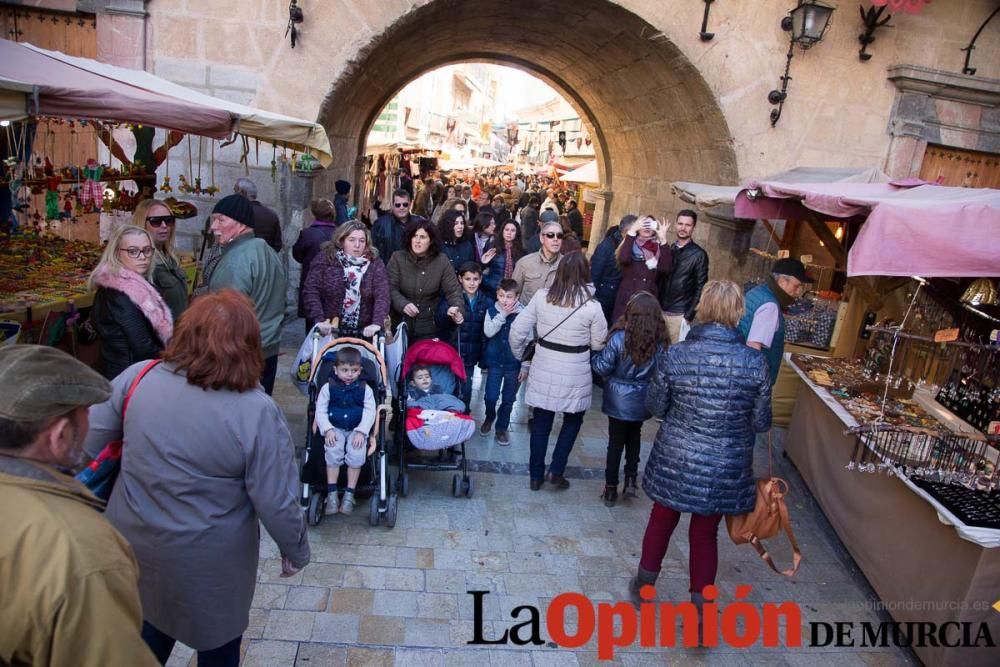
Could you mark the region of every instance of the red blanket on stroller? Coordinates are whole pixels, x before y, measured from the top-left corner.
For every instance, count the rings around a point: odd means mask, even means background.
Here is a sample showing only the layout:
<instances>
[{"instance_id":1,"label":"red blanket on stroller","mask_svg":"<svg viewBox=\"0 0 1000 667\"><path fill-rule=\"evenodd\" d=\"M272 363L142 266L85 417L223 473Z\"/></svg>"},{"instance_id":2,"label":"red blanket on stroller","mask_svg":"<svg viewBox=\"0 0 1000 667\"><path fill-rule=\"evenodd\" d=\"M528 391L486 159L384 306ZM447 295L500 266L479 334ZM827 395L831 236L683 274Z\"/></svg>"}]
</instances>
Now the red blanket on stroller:
<instances>
[{"instance_id":1,"label":"red blanket on stroller","mask_svg":"<svg viewBox=\"0 0 1000 667\"><path fill-rule=\"evenodd\" d=\"M405 426L409 440L414 447L423 450L436 450L458 445L472 437L475 431L475 421L468 415L453 411L430 410L418 407L409 407L407 411Z\"/></svg>"}]
</instances>

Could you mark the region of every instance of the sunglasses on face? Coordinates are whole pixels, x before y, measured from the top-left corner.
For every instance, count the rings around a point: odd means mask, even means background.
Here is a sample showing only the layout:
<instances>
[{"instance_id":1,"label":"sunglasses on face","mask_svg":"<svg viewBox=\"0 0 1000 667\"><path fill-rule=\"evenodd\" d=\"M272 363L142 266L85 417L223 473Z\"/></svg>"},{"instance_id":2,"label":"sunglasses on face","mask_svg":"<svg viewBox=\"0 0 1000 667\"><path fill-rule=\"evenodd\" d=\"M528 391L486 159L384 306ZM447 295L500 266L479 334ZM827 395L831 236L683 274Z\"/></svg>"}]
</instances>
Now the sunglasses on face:
<instances>
[{"instance_id":1,"label":"sunglasses on face","mask_svg":"<svg viewBox=\"0 0 1000 667\"><path fill-rule=\"evenodd\" d=\"M152 227L170 227L175 225L175 217L171 214L166 216L157 216L147 217L147 224Z\"/></svg>"},{"instance_id":2,"label":"sunglasses on face","mask_svg":"<svg viewBox=\"0 0 1000 667\"><path fill-rule=\"evenodd\" d=\"M549 232L542 234L545 238L552 239L558 239L562 240L564 238L564 234L560 232L559 233L555 232Z\"/></svg>"},{"instance_id":3,"label":"sunglasses on face","mask_svg":"<svg viewBox=\"0 0 1000 667\"><path fill-rule=\"evenodd\" d=\"M394 202L393 205L396 208L407 208L410 206L410 202Z\"/></svg>"},{"instance_id":4,"label":"sunglasses on face","mask_svg":"<svg viewBox=\"0 0 1000 667\"><path fill-rule=\"evenodd\" d=\"M119 249L120 252L124 252L131 258L136 259L140 257L140 255L147 258L151 257L155 251L153 247L147 246L143 248L131 247Z\"/></svg>"}]
</instances>

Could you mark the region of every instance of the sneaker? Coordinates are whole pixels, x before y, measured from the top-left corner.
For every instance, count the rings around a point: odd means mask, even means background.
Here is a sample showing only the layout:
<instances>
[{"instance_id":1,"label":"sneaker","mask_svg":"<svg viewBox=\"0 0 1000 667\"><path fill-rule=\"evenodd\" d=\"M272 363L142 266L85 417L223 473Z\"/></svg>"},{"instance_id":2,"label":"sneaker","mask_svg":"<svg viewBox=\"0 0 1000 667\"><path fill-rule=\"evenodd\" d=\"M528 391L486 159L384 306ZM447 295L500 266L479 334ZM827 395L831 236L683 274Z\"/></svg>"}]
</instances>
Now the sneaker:
<instances>
[{"instance_id":1,"label":"sneaker","mask_svg":"<svg viewBox=\"0 0 1000 667\"><path fill-rule=\"evenodd\" d=\"M508 446L510 443L509 436L507 431L497 431L495 437L497 444L501 446Z\"/></svg>"},{"instance_id":2,"label":"sneaker","mask_svg":"<svg viewBox=\"0 0 1000 667\"><path fill-rule=\"evenodd\" d=\"M480 434L487 435L491 431L495 420L495 418L490 417L486 417L483 422L480 429Z\"/></svg>"},{"instance_id":3,"label":"sneaker","mask_svg":"<svg viewBox=\"0 0 1000 667\"><path fill-rule=\"evenodd\" d=\"M607 486L607 484L601 497L603 500L606 507L614 507L618 498L617 486Z\"/></svg>"},{"instance_id":4,"label":"sneaker","mask_svg":"<svg viewBox=\"0 0 1000 667\"><path fill-rule=\"evenodd\" d=\"M343 514L348 515L352 513L355 505L354 496L353 492L346 492L343 497L340 508L340 513Z\"/></svg>"},{"instance_id":5,"label":"sneaker","mask_svg":"<svg viewBox=\"0 0 1000 667\"><path fill-rule=\"evenodd\" d=\"M339 510L339 499L336 493L328 494L324 514L327 516L337 514Z\"/></svg>"},{"instance_id":6,"label":"sneaker","mask_svg":"<svg viewBox=\"0 0 1000 667\"><path fill-rule=\"evenodd\" d=\"M626 476L622 495L623 499L628 498L639 498L639 493L636 476Z\"/></svg>"}]
</instances>

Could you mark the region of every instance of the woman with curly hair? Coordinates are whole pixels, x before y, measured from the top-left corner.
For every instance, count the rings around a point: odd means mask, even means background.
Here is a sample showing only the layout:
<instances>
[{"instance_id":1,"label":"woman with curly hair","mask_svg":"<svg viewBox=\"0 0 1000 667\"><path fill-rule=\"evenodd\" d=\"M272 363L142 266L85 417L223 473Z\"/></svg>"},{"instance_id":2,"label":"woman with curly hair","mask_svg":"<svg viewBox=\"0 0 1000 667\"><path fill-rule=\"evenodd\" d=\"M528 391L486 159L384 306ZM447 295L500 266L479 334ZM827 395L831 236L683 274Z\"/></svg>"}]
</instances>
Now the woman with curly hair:
<instances>
[{"instance_id":1,"label":"woman with curly hair","mask_svg":"<svg viewBox=\"0 0 1000 667\"><path fill-rule=\"evenodd\" d=\"M448 258L456 273L463 264L475 260L475 249L473 241L466 237L466 215L463 211L449 210L443 214L437 223L438 232L442 242L442 251Z\"/></svg>"},{"instance_id":2,"label":"woman with curly hair","mask_svg":"<svg viewBox=\"0 0 1000 667\"><path fill-rule=\"evenodd\" d=\"M499 231L493 238L493 254L490 258L483 276L483 289L492 296L503 279L512 277L515 264L525 253L522 244L520 227L514 220L509 220L499 227ZM492 221L492 217L487 214L479 214L485 217Z\"/></svg>"},{"instance_id":3,"label":"woman with curly hair","mask_svg":"<svg viewBox=\"0 0 1000 667\"><path fill-rule=\"evenodd\" d=\"M606 506L613 507L618 499L619 472L623 450L625 454L625 481L623 489L623 498L639 496L637 482L641 429L644 421L651 416L645 406L647 390L658 358L665 352L667 344L667 332L658 301L651 293L643 291L635 294L628 302L623 315L611 328L605 349L591 361L594 373L606 380L603 396L602 411L608 416L609 432L605 478L606 484L602 497Z\"/></svg>"}]
</instances>

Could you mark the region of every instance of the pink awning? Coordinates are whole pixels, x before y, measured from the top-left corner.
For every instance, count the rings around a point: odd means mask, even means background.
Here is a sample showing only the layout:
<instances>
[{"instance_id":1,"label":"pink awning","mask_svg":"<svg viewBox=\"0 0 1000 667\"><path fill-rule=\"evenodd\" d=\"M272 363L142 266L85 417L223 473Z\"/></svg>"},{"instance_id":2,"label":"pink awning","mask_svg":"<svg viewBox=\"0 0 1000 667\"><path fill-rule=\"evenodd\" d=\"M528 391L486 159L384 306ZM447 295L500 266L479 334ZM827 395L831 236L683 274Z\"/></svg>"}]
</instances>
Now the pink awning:
<instances>
[{"instance_id":1,"label":"pink awning","mask_svg":"<svg viewBox=\"0 0 1000 667\"><path fill-rule=\"evenodd\" d=\"M736 197L735 213L738 218L801 219L802 207L831 218L867 217L848 255L848 275L873 275L943 277L969 277L1000 276L1000 190L951 187L924 184L908 187L909 183L854 183L798 184L771 182L753 182Z\"/></svg>"},{"instance_id":2,"label":"pink awning","mask_svg":"<svg viewBox=\"0 0 1000 667\"><path fill-rule=\"evenodd\" d=\"M39 50L7 40L0 40L0 79L15 80L33 88L32 92L25 93L31 114L137 123L222 139L233 133L235 117L226 110L189 102L171 95L132 85L112 75L117 68L102 64L102 73L68 63Z\"/></svg>"}]
</instances>

